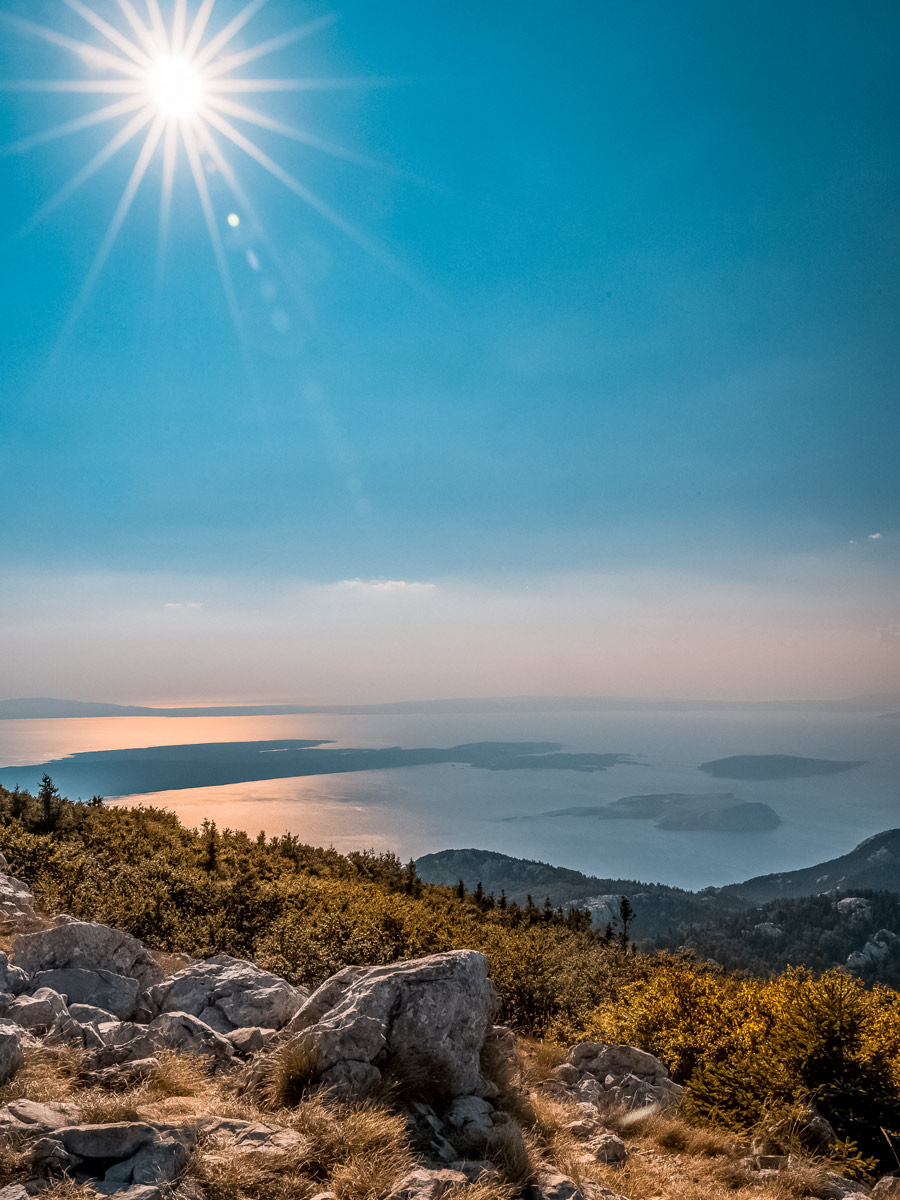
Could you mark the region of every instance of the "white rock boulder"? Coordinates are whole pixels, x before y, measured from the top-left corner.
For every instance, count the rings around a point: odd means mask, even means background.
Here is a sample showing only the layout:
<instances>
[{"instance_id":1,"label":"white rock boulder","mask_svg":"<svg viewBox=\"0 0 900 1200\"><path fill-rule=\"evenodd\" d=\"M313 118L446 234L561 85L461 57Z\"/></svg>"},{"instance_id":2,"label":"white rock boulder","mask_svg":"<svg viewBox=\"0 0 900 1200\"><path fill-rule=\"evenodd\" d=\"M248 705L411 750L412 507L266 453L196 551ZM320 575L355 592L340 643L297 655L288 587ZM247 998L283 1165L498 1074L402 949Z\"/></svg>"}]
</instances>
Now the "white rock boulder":
<instances>
[{"instance_id":1,"label":"white rock boulder","mask_svg":"<svg viewBox=\"0 0 900 1200\"><path fill-rule=\"evenodd\" d=\"M16 964L32 975L41 972L76 968L92 971L105 971L136 980L141 988L149 988L162 980L164 973L140 941L122 931L101 924L81 921L66 916L57 918L57 925L43 931L19 934L14 941L14 957Z\"/></svg>"},{"instance_id":2,"label":"white rock boulder","mask_svg":"<svg viewBox=\"0 0 900 1200\"><path fill-rule=\"evenodd\" d=\"M143 1000L150 1013L185 1012L197 1017L219 1033L227 1034L236 1029L250 1027L279 1030L288 1023L308 998L309 991L293 986L278 976L259 969L249 962L222 953L208 960L190 965L150 989Z\"/></svg>"},{"instance_id":3,"label":"white rock boulder","mask_svg":"<svg viewBox=\"0 0 900 1200\"><path fill-rule=\"evenodd\" d=\"M33 894L25 883L8 875L0 875L0 924L7 926L17 926L35 919Z\"/></svg>"},{"instance_id":4,"label":"white rock boulder","mask_svg":"<svg viewBox=\"0 0 900 1200\"><path fill-rule=\"evenodd\" d=\"M138 980L107 970L76 967L38 971L31 980L31 988L48 987L66 996L69 1004L83 1004L95 1006L120 1019L130 1019L134 1016L139 987Z\"/></svg>"},{"instance_id":5,"label":"white rock boulder","mask_svg":"<svg viewBox=\"0 0 900 1200\"><path fill-rule=\"evenodd\" d=\"M0 1082L10 1079L21 1067L24 1059L22 1045L24 1036L22 1028L8 1021L0 1020Z\"/></svg>"},{"instance_id":6,"label":"white rock boulder","mask_svg":"<svg viewBox=\"0 0 900 1200\"><path fill-rule=\"evenodd\" d=\"M488 959L476 951L458 950L379 967L343 969L314 992L287 1027L309 1058L312 1081L347 1094L373 1085L385 1069L399 1079L427 1081L431 1089L448 1098L491 1091L480 1073L480 1055L497 1003L496 991L488 977Z\"/></svg>"}]
</instances>

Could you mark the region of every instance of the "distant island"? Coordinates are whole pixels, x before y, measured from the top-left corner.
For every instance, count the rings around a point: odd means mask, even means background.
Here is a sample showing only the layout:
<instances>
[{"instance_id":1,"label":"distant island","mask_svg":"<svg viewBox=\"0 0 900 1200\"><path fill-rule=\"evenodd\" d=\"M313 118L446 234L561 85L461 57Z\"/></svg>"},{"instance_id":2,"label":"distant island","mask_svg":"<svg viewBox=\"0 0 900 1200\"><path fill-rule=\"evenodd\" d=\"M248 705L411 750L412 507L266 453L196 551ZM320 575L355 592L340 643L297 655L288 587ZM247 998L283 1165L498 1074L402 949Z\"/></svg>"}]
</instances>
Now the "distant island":
<instances>
[{"instance_id":1,"label":"distant island","mask_svg":"<svg viewBox=\"0 0 900 1200\"><path fill-rule=\"evenodd\" d=\"M542 817L583 817L601 820L642 819L654 820L657 828L675 831L691 831L704 830L741 833L755 833L777 828L781 822L779 815L767 804L742 801L731 792L707 794L670 793L627 796L605 805L571 807L543 812Z\"/></svg>"},{"instance_id":2,"label":"distant island","mask_svg":"<svg viewBox=\"0 0 900 1200\"><path fill-rule=\"evenodd\" d=\"M189 717L289 715L348 715L461 714L539 712L714 712L729 711L768 712L799 711L868 713L900 718L900 713L884 713L884 709L894 707L900 699L896 694L867 695L835 700L775 700L771 701L646 698L607 696L537 696L456 698L433 700L413 700L366 704L322 705L291 703L283 704L229 704L161 707L41 697L2 699L0 703L0 720L124 717Z\"/></svg>"},{"instance_id":3,"label":"distant island","mask_svg":"<svg viewBox=\"0 0 900 1200\"><path fill-rule=\"evenodd\" d=\"M865 761L846 761L808 758L786 755L737 755L699 764L699 770L718 778L758 781L834 775L865 765Z\"/></svg>"},{"instance_id":4,"label":"distant island","mask_svg":"<svg viewBox=\"0 0 900 1200\"><path fill-rule=\"evenodd\" d=\"M488 770L559 769L602 771L617 765L634 765L634 759L628 754L566 754L559 742L479 742L444 748L333 748L323 741L282 739L275 741L205 743L85 752L41 763L0 768L0 781L4 786L36 789L45 773L71 795L125 795L213 786L262 780L429 765L457 763Z\"/></svg>"}]
</instances>

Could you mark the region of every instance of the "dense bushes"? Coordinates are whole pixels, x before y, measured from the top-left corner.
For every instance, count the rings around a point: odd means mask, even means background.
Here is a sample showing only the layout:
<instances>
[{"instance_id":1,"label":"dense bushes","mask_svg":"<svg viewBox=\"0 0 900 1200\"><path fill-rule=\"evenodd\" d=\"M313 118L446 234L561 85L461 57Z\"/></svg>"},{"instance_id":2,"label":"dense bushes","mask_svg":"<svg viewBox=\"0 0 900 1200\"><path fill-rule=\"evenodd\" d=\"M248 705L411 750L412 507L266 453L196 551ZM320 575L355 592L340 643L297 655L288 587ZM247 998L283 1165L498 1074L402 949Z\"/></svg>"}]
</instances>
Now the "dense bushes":
<instances>
[{"instance_id":1,"label":"dense bushes","mask_svg":"<svg viewBox=\"0 0 900 1200\"><path fill-rule=\"evenodd\" d=\"M689 954L638 954L587 930L582 914L496 904L476 892L426 885L391 854L359 853L347 856L307 845L292 837L266 839L205 825L201 831L187 830L171 813L151 808L108 808L100 803L73 805L48 790L40 799L0 790L0 844L13 872L32 884L41 907L121 926L156 948L205 956L221 951L249 958L305 986L314 986L347 963L376 964L465 946L485 951L504 1004L501 1017L522 1029L556 1040L626 1041L656 1053L687 1088L687 1113L737 1132L779 1126L813 1110L830 1122L840 1140L837 1160L865 1170L865 1159L893 1162L881 1128L900 1130L900 994L885 986L870 987L838 970L817 976L796 966L771 979L756 979L700 964Z\"/></svg>"}]
</instances>

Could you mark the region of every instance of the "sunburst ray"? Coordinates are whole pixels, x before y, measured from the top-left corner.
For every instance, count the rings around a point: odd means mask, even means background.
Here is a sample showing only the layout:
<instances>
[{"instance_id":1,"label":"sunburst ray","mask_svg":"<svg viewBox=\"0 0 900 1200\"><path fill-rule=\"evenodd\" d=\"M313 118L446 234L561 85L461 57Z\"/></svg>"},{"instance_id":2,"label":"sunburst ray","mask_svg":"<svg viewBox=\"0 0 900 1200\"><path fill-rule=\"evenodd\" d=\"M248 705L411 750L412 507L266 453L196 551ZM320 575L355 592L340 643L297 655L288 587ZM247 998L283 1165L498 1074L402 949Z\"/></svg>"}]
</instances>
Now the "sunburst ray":
<instances>
[{"instance_id":1,"label":"sunburst ray","mask_svg":"<svg viewBox=\"0 0 900 1200\"><path fill-rule=\"evenodd\" d=\"M339 214L309 188L298 180L247 138L219 113L210 108L205 114L206 119L239 148L325 219L368 253L386 266L399 277L410 283L414 282L399 262Z\"/></svg>"},{"instance_id":2,"label":"sunburst ray","mask_svg":"<svg viewBox=\"0 0 900 1200\"><path fill-rule=\"evenodd\" d=\"M337 14L328 14L270 39L244 51L237 52L210 65L206 72L208 78L213 79L306 38L336 22Z\"/></svg>"},{"instance_id":3,"label":"sunburst ray","mask_svg":"<svg viewBox=\"0 0 900 1200\"><path fill-rule=\"evenodd\" d=\"M175 0L171 40L172 53L179 55L183 52L186 32L187 11L186 6L187 0Z\"/></svg>"},{"instance_id":4,"label":"sunburst ray","mask_svg":"<svg viewBox=\"0 0 900 1200\"><path fill-rule=\"evenodd\" d=\"M197 54L194 60L198 68L204 67L233 40L236 35L263 6L268 0L249 0L248 4L216 35Z\"/></svg>"},{"instance_id":5,"label":"sunburst ray","mask_svg":"<svg viewBox=\"0 0 900 1200\"><path fill-rule=\"evenodd\" d=\"M251 373L246 344L246 340L238 301L214 212L208 184L198 152L194 130L185 125L181 130L185 148L212 246L230 315L237 335L245 367L249 377Z\"/></svg>"},{"instance_id":6,"label":"sunburst ray","mask_svg":"<svg viewBox=\"0 0 900 1200\"><path fill-rule=\"evenodd\" d=\"M100 247L90 268L79 297L79 303L88 297L116 241L155 152L165 125L165 120L157 114L150 128Z\"/></svg>"},{"instance_id":7,"label":"sunburst ray","mask_svg":"<svg viewBox=\"0 0 900 1200\"><path fill-rule=\"evenodd\" d=\"M155 47L156 53L171 53L170 41L158 0L146 0L146 5L150 18L152 33L156 43Z\"/></svg>"},{"instance_id":8,"label":"sunburst ray","mask_svg":"<svg viewBox=\"0 0 900 1200\"><path fill-rule=\"evenodd\" d=\"M168 122L166 126L163 150L163 166L156 271L157 284L161 282L165 261L174 184L178 133L177 126L172 122Z\"/></svg>"},{"instance_id":9,"label":"sunburst ray","mask_svg":"<svg viewBox=\"0 0 900 1200\"><path fill-rule=\"evenodd\" d=\"M24 152L38 146L81 131L132 111L146 104L146 98L142 96L128 96L124 100L118 101L42 132L30 135L15 142L0 147L0 155L5 155Z\"/></svg>"},{"instance_id":10,"label":"sunburst ray","mask_svg":"<svg viewBox=\"0 0 900 1200\"><path fill-rule=\"evenodd\" d=\"M306 131L279 121L246 106L217 95L208 97L207 104L216 110L236 118L320 151L334 157L368 167L386 171L393 174L398 174L388 165L367 157L318 137Z\"/></svg>"},{"instance_id":11,"label":"sunburst ray","mask_svg":"<svg viewBox=\"0 0 900 1200\"><path fill-rule=\"evenodd\" d=\"M130 0L115 0L130 26L147 53L151 55L154 49L152 35L142 21Z\"/></svg>"},{"instance_id":12,"label":"sunburst ray","mask_svg":"<svg viewBox=\"0 0 900 1200\"><path fill-rule=\"evenodd\" d=\"M191 26L183 51L186 57L192 58L196 52L207 26L215 4L216 0L203 0Z\"/></svg>"},{"instance_id":13,"label":"sunburst ray","mask_svg":"<svg viewBox=\"0 0 900 1200\"><path fill-rule=\"evenodd\" d=\"M339 77L335 78L323 77L324 78L244 79L214 79L209 82L207 89L210 93L250 93L293 92L360 88L395 87L399 81L391 78L351 77Z\"/></svg>"},{"instance_id":14,"label":"sunburst ray","mask_svg":"<svg viewBox=\"0 0 900 1200\"><path fill-rule=\"evenodd\" d=\"M150 61L148 54L137 47L116 29L100 17L90 8L79 0L62 0L66 5L81 17L121 51L136 62L145 71Z\"/></svg>"},{"instance_id":15,"label":"sunburst ray","mask_svg":"<svg viewBox=\"0 0 900 1200\"><path fill-rule=\"evenodd\" d=\"M33 229L103 167L111 158L140 132L153 118L153 112L150 104L146 106L129 122L83 167L56 193L41 205L21 229L20 235L25 235Z\"/></svg>"},{"instance_id":16,"label":"sunburst ray","mask_svg":"<svg viewBox=\"0 0 900 1200\"><path fill-rule=\"evenodd\" d=\"M0 92L11 93L23 93L34 92L39 93L116 94L135 95L135 82L123 80L0 80Z\"/></svg>"},{"instance_id":17,"label":"sunburst ray","mask_svg":"<svg viewBox=\"0 0 900 1200\"><path fill-rule=\"evenodd\" d=\"M31 36L37 37L47 42L75 52L86 62L92 62L99 66L105 66L122 74L137 78L141 76L141 70L136 64L86 42L71 38L52 29L30 20L13 14L2 14L5 20Z\"/></svg>"}]
</instances>

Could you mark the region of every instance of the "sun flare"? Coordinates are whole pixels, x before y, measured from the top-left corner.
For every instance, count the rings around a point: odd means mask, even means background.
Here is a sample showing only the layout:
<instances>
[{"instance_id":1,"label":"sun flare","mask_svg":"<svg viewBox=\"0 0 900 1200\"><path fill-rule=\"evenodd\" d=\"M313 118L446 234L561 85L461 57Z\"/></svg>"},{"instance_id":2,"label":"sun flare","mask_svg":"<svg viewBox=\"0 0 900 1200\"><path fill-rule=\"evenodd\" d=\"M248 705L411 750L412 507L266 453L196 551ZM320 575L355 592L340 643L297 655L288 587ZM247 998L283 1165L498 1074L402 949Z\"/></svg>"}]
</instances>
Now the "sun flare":
<instances>
[{"instance_id":1,"label":"sun flare","mask_svg":"<svg viewBox=\"0 0 900 1200\"><path fill-rule=\"evenodd\" d=\"M155 59L147 73L146 82L147 91L161 115L169 119L186 120L194 117L199 113L204 100L205 82L203 74L190 59L182 55L164 54Z\"/></svg>"},{"instance_id":2,"label":"sun flare","mask_svg":"<svg viewBox=\"0 0 900 1200\"><path fill-rule=\"evenodd\" d=\"M251 0L238 10L230 0L145 0L139 9L134 0L114 0L119 16L105 0L60 0L91 28L90 42L17 15L0 14L7 23L53 47L74 52L82 74L77 78L0 80L0 92L94 95L101 99L94 110L0 148L0 153L17 153L106 124L118 124L113 134L56 193L42 203L21 232L30 232L127 147L136 147L134 164L67 324L75 322L105 265L139 191L155 162L162 162L157 271L163 264L179 166L193 182L236 331L243 342L237 299L222 235L237 229L245 218L260 228L233 161L244 155L318 214L403 278L400 266L259 145L253 136L257 130L360 165L380 165L247 104L245 97L372 85L371 80L248 76L243 72L248 65L298 43L331 24L335 15L326 15L238 50L233 43L267 0ZM216 176L231 195L220 212L208 179ZM216 4L233 9L217 29Z\"/></svg>"}]
</instances>

